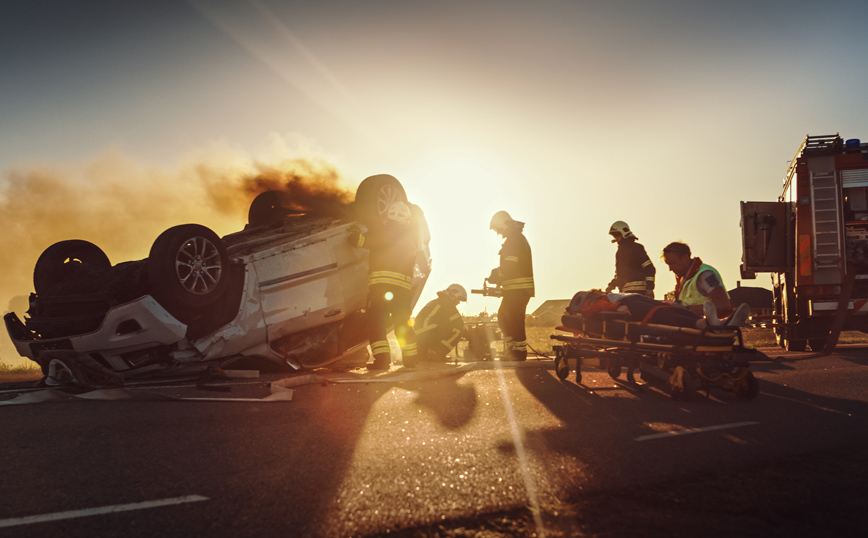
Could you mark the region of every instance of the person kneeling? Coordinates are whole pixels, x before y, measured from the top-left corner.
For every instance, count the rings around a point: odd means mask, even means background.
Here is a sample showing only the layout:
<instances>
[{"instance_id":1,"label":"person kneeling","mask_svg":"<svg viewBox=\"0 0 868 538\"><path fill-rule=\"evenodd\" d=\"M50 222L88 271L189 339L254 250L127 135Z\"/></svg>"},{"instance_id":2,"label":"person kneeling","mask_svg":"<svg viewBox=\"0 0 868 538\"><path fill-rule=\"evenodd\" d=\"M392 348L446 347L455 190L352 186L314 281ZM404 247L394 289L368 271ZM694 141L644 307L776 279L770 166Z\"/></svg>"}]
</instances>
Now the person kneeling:
<instances>
[{"instance_id":1,"label":"person kneeling","mask_svg":"<svg viewBox=\"0 0 868 538\"><path fill-rule=\"evenodd\" d=\"M452 284L444 290L437 292L438 297L425 305L416 317L414 326L417 339L418 357L420 361L445 362L448 355L456 345L460 337L464 332L464 322L457 308L460 301L467 301L467 293L464 287L458 284ZM411 367L416 365L405 360L405 366Z\"/></svg>"}]
</instances>

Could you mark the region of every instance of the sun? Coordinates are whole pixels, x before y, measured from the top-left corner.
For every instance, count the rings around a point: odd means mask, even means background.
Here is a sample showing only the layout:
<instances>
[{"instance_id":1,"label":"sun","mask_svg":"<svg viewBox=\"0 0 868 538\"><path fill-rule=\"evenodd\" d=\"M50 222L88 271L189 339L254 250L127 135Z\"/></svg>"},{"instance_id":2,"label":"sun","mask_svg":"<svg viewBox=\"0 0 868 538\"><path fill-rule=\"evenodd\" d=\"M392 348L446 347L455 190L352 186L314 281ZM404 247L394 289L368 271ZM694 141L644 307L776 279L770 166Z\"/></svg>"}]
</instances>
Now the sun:
<instances>
[{"instance_id":1,"label":"sun","mask_svg":"<svg viewBox=\"0 0 868 538\"><path fill-rule=\"evenodd\" d=\"M410 201L420 206L424 212L431 232L432 273L420 304L433 297L435 292L453 283L460 283L470 292L472 288L481 288L484 279L498 263L498 252L502 241L489 227L491 216L499 210L515 211L522 206L521 196L516 195L520 181L501 161L482 152L465 149L451 149L433 154L420 161L415 170L408 175L407 188ZM475 314L483 310L497 310L496 300L471 294L467 304L460 307L463 313Z\"/></svg>"}]
</instances>

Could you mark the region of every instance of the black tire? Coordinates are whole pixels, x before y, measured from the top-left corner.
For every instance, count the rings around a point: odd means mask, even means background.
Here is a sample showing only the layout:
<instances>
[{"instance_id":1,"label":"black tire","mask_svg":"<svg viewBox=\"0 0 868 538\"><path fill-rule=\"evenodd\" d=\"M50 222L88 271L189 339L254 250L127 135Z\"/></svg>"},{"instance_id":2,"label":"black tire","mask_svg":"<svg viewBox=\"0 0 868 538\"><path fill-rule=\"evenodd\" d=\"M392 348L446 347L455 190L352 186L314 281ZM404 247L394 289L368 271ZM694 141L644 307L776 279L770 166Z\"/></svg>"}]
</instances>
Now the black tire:
<instances>
[{"instance_id":1,"label":"black tire","mask_svg":"<svg viewBox=\"0 0 868 538\"><path fill-rule=\"evenodd\" d=\"M828 340L827 338L813 338L808 340L808 344L809 344L812 351L817 352L822 352L827 344Z\"/></svg>"},{"instance_id":2,"label":"black tire","mask_svg":"<svg viewBox=\"0 0 868 538\"><path fill-rule=\"evenodd\" d=\"M679 401L690 401L693 397L695 393L697 384L692 377L689 372L685 369L681 377L682 388L670 385L670 396L672 400Z\"/></svg>"},{"instance_id":3,"label":"black tire","mask_svg":"<svg viewBox=\"0 0 868 538\"><path fill-rule=\"evenodd\" d=\"M565 354L562 349L558 349L555 354L555 371L558 378L562 381L566 380L569 374L569 366Z\"/></svg>"},{"instance_id":4,"label":"black tire","mask_svg":"<svg viewBox=\"0 0 868 538\"><path fill-rule=\"evenodd\" d=\"M40 296L44 296L50 293L52 289L72 281L83 266L89 266L93 268L106 269L111 268L111 263L105 253L95 244L82 240L64 240L56 243L47 248L39 257L34 268L33 281L36 294Z\"/></svg>"},{"instance_id":5,"label":"black tire","mask_svg":"<svg viewBox=\"0 0 868 538\"><path fill-rule=\"evenodd\" d=\"M357 220L363 224L370 230L379 229L385 221L388 208L391 204L398 201L407 203L407 198L404 188L396 178L387 174L371 176L362 181L357 190L354 206Z\"/></svg>"},{"instance_id":6,"label":"black tire","mask_svg":"<svg viewBox=\"0 0 868 538\"><path fill-rule=\"evenodd\" d=\"M759 393L759 384L752 372L748 372L743 379L743 384L737 388L737 396L742 399L751 400L755 398Z\"/></svg>"},{"instance_id":7,"label":"black tire","mask_svg":"<svg viewBox=\"0 0 868 538\"><path fill-rule=\"evenodd\" d=\"M796 340L786 339L785 343L787 351L800 352L806 351L807 347L807 340L802 339Z\"/></svg>"},{"instance_id":8,"label":"black tire","mask_svg":"<svg viewBox=\"0 0 868 538\"><path fill-rule=\"evenodd\" d=\"M229 283L229 257L221 239L211 229L195 224L186 224L169 228L156 239L150 251L148 261L148 276L151 292L155 299L180 321L187 323L204 315L204 311L218 303L225 293Z\"/></svg>"},{"instance_id":9,"label":"black tire","mask_svg":"<svg viewBox=\"0 0 868 538\"><path fill-rule=\"evenodd\" d=\"M281 191L272 190L263 192L256 196L251 203L248 214L248 224L253 227L266 226L282 221L289 214L294 213L289 204L288 193Z\"/></svg>"},{"instance_id":10,"label":"black tire","mask_svg":"<svg viewBox=\"0 0 868 538\"><path fill-rule=\"evenodd\" d=\"M619 359L611 359L611 357L608 361L607 371L609 375L612 379L618 379L621 373L622 368L621 363Z\"/></svg>"}]
</instances>

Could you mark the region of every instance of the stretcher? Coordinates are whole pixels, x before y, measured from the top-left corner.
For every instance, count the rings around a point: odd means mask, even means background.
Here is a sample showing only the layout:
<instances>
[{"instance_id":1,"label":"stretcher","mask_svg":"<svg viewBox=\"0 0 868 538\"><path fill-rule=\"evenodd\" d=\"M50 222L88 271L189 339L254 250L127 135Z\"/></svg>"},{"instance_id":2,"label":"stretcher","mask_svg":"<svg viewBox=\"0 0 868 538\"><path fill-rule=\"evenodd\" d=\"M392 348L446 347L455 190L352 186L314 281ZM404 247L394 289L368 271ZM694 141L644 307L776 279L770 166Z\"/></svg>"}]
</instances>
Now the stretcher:
<instances>
[{"instance_id":1,"label":"stretcher","mask_svg":"<svg viewBox=\"0 0 868 538\"><path fill-rule=\"evenodd\" d=\"M757 380L750 370L750 361L768 359L760 351L744 348L740 327L709 327L703 330L642 322L629 321L627 312L603 311L589 314L566 313L556 331L567 334L553 333L550 338L561 343L553 346L556 376L566 381L571 369L575 370L576 384L582 384L582 367L593 367L606 370L611 378L617 380L626 369L626 382L634 387L640 387L633 376L638 369L643 381L665 380L669 383L670 395L675 400L688 399L701 388L709 396L711 389L719 389L743 399L754 399L759 392Z\"/></svg>"}]
</instances>

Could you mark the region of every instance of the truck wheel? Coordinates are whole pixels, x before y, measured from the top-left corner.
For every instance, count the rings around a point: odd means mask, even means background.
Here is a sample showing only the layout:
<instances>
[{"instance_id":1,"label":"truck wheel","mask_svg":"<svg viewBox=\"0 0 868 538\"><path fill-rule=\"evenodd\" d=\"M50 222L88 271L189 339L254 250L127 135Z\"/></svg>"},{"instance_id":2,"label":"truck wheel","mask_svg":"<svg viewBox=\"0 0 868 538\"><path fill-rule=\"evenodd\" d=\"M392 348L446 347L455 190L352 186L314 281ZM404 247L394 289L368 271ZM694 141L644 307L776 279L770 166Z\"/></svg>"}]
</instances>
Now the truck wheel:
<instances>
[{"instance_id":1,"label":"truck wheel","mask_svg":"<svg viewBox=\"0 0 868 538\"><path fill-rule=\"evenodd\" d=\"M396 201L407 203L407 197L404 188L396 178L386 173L365 178L359 186L356 192L355 205L356 219L366 226L370 230L379 229L384 223L389 206Z\"/></svg>"},{"instance_id":2,"label":"truck wheel","mask_svg":"<svg viewBox=\"0 0 868 538\"><path fill-rule=\"evenodd\" d=\"M150 251L147 264L149 281L153 297L180 321L187 323L203 314L203 310L218 304L228 286L229 278L229 256L221 240L211 229L195 224L184 224L167 229L155 241Z\"/></svg>"},{"instance_id":3,"label":"truck wheel","mask_svg":"<svg viewBox=\"0 0 868 538\"><path fill-rule=\"evenodd\" d=\"M808 340L811 350L815 352L822 352L828 342L828 338L813 338Z\"/></svg>"},{"instance_id":4,"label":"truck wheel","mask_svg":"<svg viewBox=\"0 0 868 538\"><path fill-rule=\"evenodd\" d=\"M33 281L36 294L42 296L50 293L51 289L74 280L82 266L88 266L96 268L107 269L111 267L111 263L105 253L96 245L84 240L64 240L56 243L48 247L39 257L34 268Z\"/></svg>"},{"instance_id":5,"label":"truck wheel","mask_svg":"<svg viewBox=\"0 0 868 538\"><path fill-rule=\"evenodd\" d=\"M807 346L807 340L802 339L796 340L787 339L785 343L787 351L802 352L806 350Z\"/></svg>"}]
</instances>

